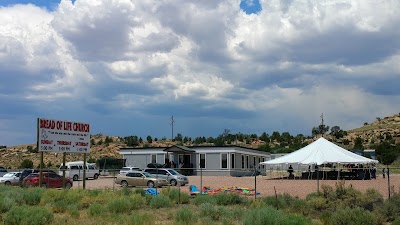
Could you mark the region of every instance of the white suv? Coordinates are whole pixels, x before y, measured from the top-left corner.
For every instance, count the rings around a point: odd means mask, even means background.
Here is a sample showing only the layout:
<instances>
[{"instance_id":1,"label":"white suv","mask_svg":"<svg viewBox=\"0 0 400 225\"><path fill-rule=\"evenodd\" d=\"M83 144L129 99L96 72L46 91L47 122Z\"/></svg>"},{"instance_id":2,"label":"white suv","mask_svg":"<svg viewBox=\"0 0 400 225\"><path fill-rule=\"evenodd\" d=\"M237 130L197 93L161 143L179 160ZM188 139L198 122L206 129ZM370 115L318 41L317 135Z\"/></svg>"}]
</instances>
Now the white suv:
<instances>
[{"instance_id":1,"label":"white suv","mask_svg":"<svg viewBox=\"0 0 400 225\"><path fill-rule=\"evenodd\" d=\"M119 173L122 175L124 175L130 172L137 171L141 171L140 168L136 167L129 166L127 167L123 167L121 168Z\"/></svg>"}]
</instances>

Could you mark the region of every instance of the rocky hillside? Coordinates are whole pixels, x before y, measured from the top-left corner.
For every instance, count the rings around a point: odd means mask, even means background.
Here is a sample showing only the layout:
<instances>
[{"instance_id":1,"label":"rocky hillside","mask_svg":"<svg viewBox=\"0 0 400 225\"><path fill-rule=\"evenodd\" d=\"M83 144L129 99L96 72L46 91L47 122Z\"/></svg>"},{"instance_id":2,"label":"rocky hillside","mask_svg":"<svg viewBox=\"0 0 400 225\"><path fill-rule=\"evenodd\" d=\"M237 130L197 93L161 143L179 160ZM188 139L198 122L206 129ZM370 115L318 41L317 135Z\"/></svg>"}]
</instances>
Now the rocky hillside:
<instances>
[{"instance_id":1,"label":"rocky hillside","mask_svg":"<svg viewBox=\"0 0 400 225\"><path fill-rule=\"evenodd\" d=\"M377 144L384 140L391 139L400 145L400 113L392 116L388 116L382 119L378 118L373 123L365 123L362 127L347 131L347 135L343 138L337 139L329 135L324 135L324 137L350 150L354 144L356 138L360 137L363 141L363 145L367 148L373 144ZM35 153L36 144L31 144L29 145L22 145L4 148L0 147L0 166L16 168L20 165L23 160L28 159L32 160L35 167L39 165L40 159L40 153ZM119 151L120 147L128 147L124 143L121 137L113 136L107 136L99 134L92 136L92 141L91 150L87 157L88 160L92 158L96 160L105 157L109 157L120 158ZM44 153L44 161L45 165L59 166L62 162L62 153ZM150 143L142 143L139 147L149 146L152 147L165 147L177 144L168 140L161 140ZM253 140L252 143L236 143L236 144L252 148L256 148L265 142L258 140ZM83 160L83 154L67 154L67 161L72 161ZM105 144L97 144L106 142L106 138L111 138L112 142ZM304 140L309 143L313 140Z\"/></svg>"}]
</instances>

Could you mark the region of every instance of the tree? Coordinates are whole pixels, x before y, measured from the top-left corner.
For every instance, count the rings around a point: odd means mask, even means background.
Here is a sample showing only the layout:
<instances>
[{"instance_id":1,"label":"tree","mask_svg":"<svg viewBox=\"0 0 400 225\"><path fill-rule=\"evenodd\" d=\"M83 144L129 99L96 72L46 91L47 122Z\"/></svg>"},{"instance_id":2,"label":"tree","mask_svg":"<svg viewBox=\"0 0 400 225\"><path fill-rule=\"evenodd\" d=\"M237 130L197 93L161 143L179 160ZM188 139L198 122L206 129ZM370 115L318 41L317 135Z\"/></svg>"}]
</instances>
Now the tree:
<instances>
[{"instance_id":1,"label":"tree","mask_svg":"<svg viewBox=\"0 0 400 225\"><path fill-rule=\"evenodd\" d=\"M271 149L268 142L264 144L263 144L258 147L258 150L266 152L271 152Z\"/></svg>"},{"instance_id":2,"label":"tree","mask_svg":"<svg viewBox=\"0 0 400 225\"><path fill-rule=\"evenodd\" d=\"M175 141L180 142L182 142L183 139L182 134L178 133L175 138Z\"/></svg>"},{"instance_id":3,"label":"tree","mask_svg":"<svg viewBox=\"0 0 400 225\"><path fill-rule=\"evenodd\" d=\"M101 139L100 139L97 144L100 145L104 144L103 143L103 140Z\"/></svg>"},{"instance_id":4,"label":"tree","mask_svg":"<svg viewBox=\"0 0 400 225\"><path fill-rule=\"evenodd\" d=\"M280 143L281 138L280 133L278 131L274 131L271 136L271 140L279 141Z\"/></svg>"},{"instance_id":5,"label":"tree","mask_svg":"<svg viewBox=\"0 0 400 225\"><path fill-rule=\"evenodd\" d=\"M33 162L31 160L27 159L23 160L23 161L19 167L19 168L23 169L24 168L33 168Z\"/></svg>"},{"instance_id":6,"label":"tree","mask_svg":"<svg viewBox=\"0 0 400 225\"><path fill-rule=\"evenodd\" d=\"M344 131L342 129L341 130L339 126L333 126L331 129L331 130L330 134L336 138L339 139L337 138L342 138L344 135Z\"/></svg>"},{"instance_id":7,"label":"tree","mask_svg":"<svg viewBox=\"0 0 400 225\"><path fill-rule=\"evenodd\" d=\"M148 143L152 143L153 141L151 136L149 134L146 139Z\"/></svg>"},{"instance_id":8,"label":"tree","mask_svg":"<svg viewBox=\"0 0 400 225\"><path fill-rule=\"evenodd\" d=\"M94 139L91 139L90 144L91 142L91 146L95 146L95 144L96 144Z\"/></svg>"},{"instance_id":9,"label":"tree","mask_svg":"<svg viewBox=\"0 0 400 225\"><path fill-rule=\"evenodd\" d=\"M265 132L263 132L260 136L260 140L261 140L265 142L269 142L269 135Z\"/></svg>"},{"instance_id":10,"label":"tree","mask_svg":"<svg viewBox=\"0 0 400 225\"><path fill-rule=\"evenodd\" d=\"M363 143L363 139L361 137L357 137L355 140L354 149L360 149L360 150L364 149Z\"/></svg>"},{"instance_id":11,"label":"tree","mask_svg":"<svg viewBox=\"0 0 400 225\"><path fill-rule=\"evenodd\" d=\"M315 136L319 134L325 134L328 130L329 132L329 126L327 126L323 124L320 125L312 128L312 135Z\"/></svg>"}]
</instances>

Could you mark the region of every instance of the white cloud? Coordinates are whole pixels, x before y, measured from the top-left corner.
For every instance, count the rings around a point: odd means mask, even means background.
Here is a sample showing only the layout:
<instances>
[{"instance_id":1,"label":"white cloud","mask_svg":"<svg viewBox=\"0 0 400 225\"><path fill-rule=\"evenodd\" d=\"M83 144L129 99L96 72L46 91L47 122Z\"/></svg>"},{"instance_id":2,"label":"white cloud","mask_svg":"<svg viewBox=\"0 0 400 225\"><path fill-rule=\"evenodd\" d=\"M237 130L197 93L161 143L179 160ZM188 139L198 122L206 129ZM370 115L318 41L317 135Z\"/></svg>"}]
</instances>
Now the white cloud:
<instances>
[{"instance_id":1,"label":"white cloud","mask_svg":"<svg viewBox=\"0 0 400 225\"><path fill-rule=\"evenodd\" d=\"M399 101L400 69L398 62L400 58L400 32L397 26L400 21L400 1L394 0L377 2L372 0L327 0L323 1L285 0L260 1L262 9L258 14L247 15L239 8L240 0L215 1L211 0L199 1L195 0L145 1L115 0L106 1L90 0L78 0L73 4L67 0L63 0L53 13L31 5L18 5L0 8L0 104L9 105L11 111L21 111L21 107L9 102L16 101L24 106L28 117L39 114L81 118L99 118L99 114L117 119L126 117L123 113L142 115L141 121L155 115L157 119L177 111L186 117L185 121L201 117L217 123L213 127L229 125L241 132L240 128L270 131L270 129L301 131L307 126L312 127L322 111L327 114L327 119L338 125L349 128L376 116L385 116L398 111L398 106L392 103ZM51 112L38 112L38 106L51 100ZM198 135L196 129L183 131L192 135ZM73 108L75 114L64 110ZM118 129L111 124L110 130ZM246 117L246 122L237 119ZM114 124L126 124L120 121Z\"/></svg>"}]
</instances>

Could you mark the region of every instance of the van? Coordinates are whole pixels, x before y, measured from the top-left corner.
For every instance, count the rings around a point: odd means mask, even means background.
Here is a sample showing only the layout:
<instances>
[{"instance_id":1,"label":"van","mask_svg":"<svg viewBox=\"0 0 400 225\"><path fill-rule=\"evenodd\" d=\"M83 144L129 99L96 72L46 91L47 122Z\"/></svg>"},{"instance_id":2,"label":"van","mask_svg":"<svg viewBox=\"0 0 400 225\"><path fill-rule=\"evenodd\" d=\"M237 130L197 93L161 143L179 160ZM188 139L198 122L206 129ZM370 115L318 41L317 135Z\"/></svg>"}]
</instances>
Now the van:
<instances>
[{"instance_id":1,"label":"van","mask_svg":"<svg viewBox=\"0 0 400 225\"><path fill-rule=\"evenodd\" d=\"M59 175L61 176L63 175L63 171L65 171L65 177L69 177L75 181L79 180L83 178L84 166L84 162L82 161L76 161L74 162L70 162L66 163L64 168L61 164L59 171ZM94 163L86 163L86 178L91 178L96 179L98 178L100 173L98 169L96 168L96 164Z\"/></svg>"},{"instance_id":2,"label":"van","mask_svg":"<svg viewBox=\"0 0 400 225\"><path fill-rule=\"evenodd\" d=\"M163 178L168 180L167 181L172 185L170 186L177 186L179 183L179 186L183 186L189 183L189 181L187 177L179 173L173 169L165 168L146 168L144 171L154 175L154 176Z\"/></svg>"}]
</instances>

